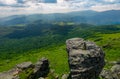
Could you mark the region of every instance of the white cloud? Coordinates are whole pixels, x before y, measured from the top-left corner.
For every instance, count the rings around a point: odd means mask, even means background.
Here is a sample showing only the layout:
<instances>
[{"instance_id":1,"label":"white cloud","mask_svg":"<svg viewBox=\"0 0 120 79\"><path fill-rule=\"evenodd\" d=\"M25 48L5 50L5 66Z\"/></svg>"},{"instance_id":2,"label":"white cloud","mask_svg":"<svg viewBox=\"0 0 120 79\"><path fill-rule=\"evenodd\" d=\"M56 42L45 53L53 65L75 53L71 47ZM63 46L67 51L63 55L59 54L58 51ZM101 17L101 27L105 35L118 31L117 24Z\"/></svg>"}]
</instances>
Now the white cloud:
<instances>
[{"instance_id":1,"label":"white cloud","mask_svg":"<svg viewBox=\"0 0 120 79\"><path fill-rule=\"evenodd\" d=\"M0 3L9 5L16 4L18 2L15 0L0 0Z\"/></svg>"},{"instance_id":2,"label":"white cloud","mask_svg":"<svg viewBox=\"0 0 120 79\"><path fill-rule=\"evenodd\" d=\"M57 0L57 3L63 3L65 1L63 0Z\"/></svg>"},{"instance_id":3,"label":"white cloud","mask_svg":"<svg viewBox=\"0 0 120 79\"><path fill-rule=\"evenodd\" d=\"M106 2L115 2L119 0L117 0L103 0Z\"/></svg>"},{"instance_id":4,"label":"white cloud","mask_svg":"<svg viewBox=\"0 0 120 79\"><path fill-rule=\"evenodd\" d=\"M89 10L102 11L114 9L119 9L120 11L120 0L57 0L57 3L46 3L45 0L0 0L0 10L1 13L0 14L6 16L6 15L19 14L24 14L39 13L53 13L68 12L76 10L78 11L79 10ZM4 4L4 6L1 5L2 4Z\"/></svg>"},{"instance_id":5,"label":"white cloud","mask_svg":"<svg viewBox=\"0 0 120 79\"><path fill-rule=\"evenodd\" d=\"M91 7L91 9L96 11L100 11L113 10L120 10L120 4L108 4L106 5L96 5Z\"/></svg>"}]
</instances>

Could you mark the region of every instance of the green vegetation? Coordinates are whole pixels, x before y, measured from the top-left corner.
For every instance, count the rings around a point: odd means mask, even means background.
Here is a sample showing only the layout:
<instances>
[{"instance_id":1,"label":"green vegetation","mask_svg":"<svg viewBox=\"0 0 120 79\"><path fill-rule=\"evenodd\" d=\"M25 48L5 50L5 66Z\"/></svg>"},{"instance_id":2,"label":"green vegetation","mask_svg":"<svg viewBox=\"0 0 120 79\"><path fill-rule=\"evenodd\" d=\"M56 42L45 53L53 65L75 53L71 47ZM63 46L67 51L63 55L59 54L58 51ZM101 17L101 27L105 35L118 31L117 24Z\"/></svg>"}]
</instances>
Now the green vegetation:
<instances>
[{"instance_id":1,"label":"green vegetation","mask_svg":"<svg viewBox=\"0 0 120 79\"><path fill-rule=\"evenodd\" d=\"M51 69L55 69L55 73L61 75L64 73L65 73L69 72L68 61L66 50L65 41L66 39L76 37L80 37L86 39L91 40L95 42L102 47L106 54L106 59L109 63L109 61L114 61L119 60L120 56L120 25L111 25L101 26L97 26L86 24L75 24L68 22L70 23L65 23L61 22L59 25L59 23L51 24L47 23L35 22L36 23L29 24L25 26L25 25L21 27L21 26L8 27L3 27L6 29L2 30L1 28L4 28L0 26L0 72L7 70L22 62L29 61L35 62L39 59L43 57L45 57L49 59L50 63L50 67ZM109 65L110 64L107 64L107 68Z\"/></svg>"},{"instance_id":2,"label":"green vegetation","mask_svg":"<svg viewBox=\"0 0 120 79\"><path fill-rule=\"evenodd\" d=\"M106 56L106 60L107 62L105 68L110 68L111 66L111 64L108 64L112 61L120 61L120 33L115 33L113 34L97 34L96 37L98 38L93 38L89 39L95 41L98 45L102 47L106 55L105 58Z\"/></svg>"},{"instance_id":3,"label":"green vegetation","mask_svg":"<svg viewBox=\"0 0 120 79\"><path fill-rule=\"evenodd\" d=\"M20 79L29 79L27 78L31 79L33 78L29 78L31 77L29 76L33 74L33 72L32 68L29 68L29 69L22 71L19 75Z\"/></svg>"},{"instance_id":4,"label":"green vegetation","mask_svg":"<svg viewBox=\"0 0 120 79\"><path fill-rule=\"evenodd\" d=\"M101 46L106 53L106 58L108 61L112 61L119 60L120 56L120 33L116 33L112 34L97 34L96 36L97 38L91 38L91 40L94 40L97 44ZM100 38L98 38L98 37L99 37Z\"/></svg>"},{"instance_id":5,"label":"green vegetation","mask_svg":"<svg viewBox=\"0 0 120 79\"><path fill-rule=\"evenodd\" d=\"M38 50L25 52L24 54L20 54L16 56L16 55L12 57L14 58L7 60L10 62L5 61L7 62L3 61L1 61L1 65L2 65L4 66L0 66L1 71L6 70L13 67L15 64L20 63L24 61L32 61L33 63L40 59L40 58L45 57L49 59L51 66L50 64L51 69L55 69L55 72L58 73L62 74L62 72L68 72L69 66L68 68L67 55L65 48L65 46L55 46L57 47L52 47L46 50L47 49L40 49Z\"/></svg>"}]
</instances>

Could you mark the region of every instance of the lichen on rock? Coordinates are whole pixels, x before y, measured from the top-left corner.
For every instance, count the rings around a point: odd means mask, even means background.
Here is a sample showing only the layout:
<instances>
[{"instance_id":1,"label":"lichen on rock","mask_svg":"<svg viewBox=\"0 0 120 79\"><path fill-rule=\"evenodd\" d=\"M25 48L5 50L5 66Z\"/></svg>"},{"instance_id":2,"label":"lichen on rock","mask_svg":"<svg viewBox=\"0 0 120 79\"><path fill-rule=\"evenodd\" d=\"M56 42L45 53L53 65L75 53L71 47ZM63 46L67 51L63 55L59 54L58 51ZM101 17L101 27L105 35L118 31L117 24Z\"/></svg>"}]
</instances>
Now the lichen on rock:
<instances>
[{"instance_id":1,"label":"lichen on rock","mask_svg":"<svg viewBox=\"0 0 120 79\"><path fill-rule=\"evenodd\" d=\"M104 59L105 55L101 48L94 43L95 42L85 41L84 39L80 38L71 38L73 39L68 39L66 42L68 54L68 58L69 56L68 60L70 68L71 76L72 79L97 79L105 64L105 63Z\"/></svg>"}]
</instances>

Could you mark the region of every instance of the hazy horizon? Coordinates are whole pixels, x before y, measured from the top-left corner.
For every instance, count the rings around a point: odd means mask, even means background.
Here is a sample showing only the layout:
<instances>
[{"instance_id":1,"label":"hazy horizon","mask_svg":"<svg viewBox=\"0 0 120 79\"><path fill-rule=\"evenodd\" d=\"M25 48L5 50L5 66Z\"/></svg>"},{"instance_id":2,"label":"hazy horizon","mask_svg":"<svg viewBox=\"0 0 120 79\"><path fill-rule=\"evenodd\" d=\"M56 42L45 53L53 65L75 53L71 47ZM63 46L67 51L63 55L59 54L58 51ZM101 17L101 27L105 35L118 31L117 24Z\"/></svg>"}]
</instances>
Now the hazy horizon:
<instances>
[{"instance_id":1,"label":"hazy horizon","mask_svg":"<svg viewBox=\"0 0 120 79\"><path fill-rule=\"evenodd\" d=\"M0 10L1 14L0 12L1 17L4 17L12 15L31 14L37 14L41 13L45 14L52 13L63 13L75 11L82 11L87 10L100 11L115 10L120 10L120 1L118 0L83 0L85 1L81 0L0 0Z\"/></svg>"}]
</instances>

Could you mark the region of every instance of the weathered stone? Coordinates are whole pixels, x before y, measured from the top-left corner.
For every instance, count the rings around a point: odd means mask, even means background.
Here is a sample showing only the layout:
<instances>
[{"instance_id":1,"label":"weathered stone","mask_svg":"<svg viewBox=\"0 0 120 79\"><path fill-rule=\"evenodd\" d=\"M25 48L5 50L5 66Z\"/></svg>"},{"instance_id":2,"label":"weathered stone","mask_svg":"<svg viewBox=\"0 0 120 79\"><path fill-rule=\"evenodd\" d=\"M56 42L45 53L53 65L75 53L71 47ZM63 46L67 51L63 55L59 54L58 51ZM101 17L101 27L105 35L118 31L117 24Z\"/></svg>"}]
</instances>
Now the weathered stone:
<instances>
[{"instance_id":1,"label":"weathered stone","mask_svg":"<svg viewBox=\"0 0 120 79\"><path fill-rule=\"evenodd\" d=\"M18 73L19 73L18 69L16 68L14 68L6 72L0 73L0 79L19 79Z\"/></svg>"},{"instance_id":2,"label":"weathered stone","mask_svg":"<svg viewBox=\"0 0 120 79\"><path fill-rule=\"evenodd\" d=\"M54 74L55 70L54 69L50 69L50 73L53 74Z\"/></svg>"},{"instance_id":3,"label":"weathered stone","mask_svg":"<svg viewBox=\"0 0 120 79\"><path fill-rule=\"evenodd\" d=\"M120 64L118 64L114 65L111 69L112 73L118 77L115 79L120 79Z\"/></svg>"},{"instance_id":4,"label":"weathered stone","mask_svg":"<svg viewBox=\"0 0 120 79\"><path fill-rule=\"evenodd\" d=\"M116 64L120 64L120 61L112 61L110 62L109 63L109 64L116 65Z\"/></svg>"},{"instance_id":5,"label":"weathered stone","mask_svg":"<svg viewBox=\"0 0 120 79\"><path fill-rule=\"evenodd\" d=\"M40 77L45 77L49 72L49 63L48 59L44 58L40 59L35 65L34 72L34 78L36 79Z\"/></svg>"},{"instance_id":6,"label":"weathered stone","mask_svg":"<svg viewBox=\"0 0 120 79\"><path fill-rule=\"evenodd\" d=\"M66 41L67 49L69 58L68 62L69 60L70 71L71 71L70 75L71 73L71 78L74 79L97 79L97 78L102 70L102 68L103 68L105 64L104 57L105 56L104 53L101 48L96 45L95 43L88 41L84 41L84 39L78 38L72 38L74 39L69 39Z\"/></svg>"},{"instance_id":7,"label":"weathered stone","mask_svg":"<svg viewBox=\"0 0 120 79\"><path fill-rule=\"evenodd\" d=\"M103 70L100 75L102 78L107 79L113 79L114 78L111 71L109 70Z\"/></svg>"},{"instance_id":8,"label":"weathered stone","mask_svg":"<svg viewBox=\"0 0 120 79\"><path fill-rule=\"evenodd\" d=\"M111 71L114 73L120 74L120 64L115 64L117 65L112 66Z\"/></svg>"},{"instance_id":9,"label":"weathered stone","mask_svg":"<svg viewBox=\"0 0 120 79\"><path fill-rule=\"evenodd\" d=\"M119 78L118 74L114 73L110 70L103 70L100 75L103 79L120 79L120 76Z\"/></svg>"},{"instance_id":10,"label":"weathered stone","mask_svg":"<svg viewBox=\"0 0 120 79\"><path fill-rule=\"evenodd\" d=\"M69 74L63 74L61 79L68 79L69 78Z\"/></svg>"},{"instance_id":11,"label":"weathered stone","mask_svg":"<svg viewBox=\"0 0 120 79\"><path fill-rule=\"evenodd\" d=\"M17 65L17 68L22 69L27 69L33 67L33 66L32 62L24 62L22 63Z\"/></svg>"},{"instance_id":12,"label":"weathered stone","mask_svg":"<svg viewBox=\"0 0 120 79\"><path fill-rule=\"evenodd\" d=\"M37 78L40 79L46 79L42 77L39 77L41 78Z\"/></svg>"},{"instance_id":13,"label":"weathered stone","mask_svg":"<svg viewBox=\"0 0 120 79\"><path fill-rule=\"evenodd\" d=\"M41 79L43 79L43 77L47 76L47 75L49 71L49 64L48 59L44 58L43 58L41 59L34 65L30 62L26 62L19 64L14 68L6 72L0 73L0 79L21 79L19 75L21 73L25 71L27 71L25 72L30 74L28 75L27 73L27 78L24 79L37 79L41 77ZM29 70L30 69L34 72L28 71L26 70Z\"/></svg>"},{"instance_id":14,"label":"weathered stone","mask_svg":"<svg viewBox=\"0 0 120 79\"><path fill-rule=\"evenodd\" d=\"M55 75L55 79L59 79L59 75Z\"/></svg>"}]
</instances>

